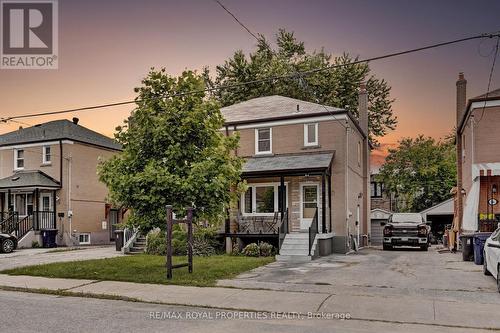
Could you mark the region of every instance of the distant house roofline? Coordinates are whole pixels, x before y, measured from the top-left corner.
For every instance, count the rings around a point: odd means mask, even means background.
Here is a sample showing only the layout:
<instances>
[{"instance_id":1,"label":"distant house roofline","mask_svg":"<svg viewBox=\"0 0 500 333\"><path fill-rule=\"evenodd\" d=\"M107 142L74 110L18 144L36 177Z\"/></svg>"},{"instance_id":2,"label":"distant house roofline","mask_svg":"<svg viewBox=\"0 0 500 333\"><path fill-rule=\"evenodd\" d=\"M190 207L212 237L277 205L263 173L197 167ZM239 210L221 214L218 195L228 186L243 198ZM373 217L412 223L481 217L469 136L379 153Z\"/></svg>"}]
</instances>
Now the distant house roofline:
<instances>
[{"instance_id":1,"label":"distant house roofline","mask_svg":"<svg viewBox=\"0 0 500 333\"><path fill-rule=\"evenodd\" d=\"M472 110L471 108L473 103L478 102L486 102L498 100L500 101L500 88L495 90L494 90L487 94L483 94L469 99L463 115L459 125L457 129L457 133L461 134L463 131L466 122L470 116ZM488 97L485 96L488 95Z\"/></svg>"}]
</instances>

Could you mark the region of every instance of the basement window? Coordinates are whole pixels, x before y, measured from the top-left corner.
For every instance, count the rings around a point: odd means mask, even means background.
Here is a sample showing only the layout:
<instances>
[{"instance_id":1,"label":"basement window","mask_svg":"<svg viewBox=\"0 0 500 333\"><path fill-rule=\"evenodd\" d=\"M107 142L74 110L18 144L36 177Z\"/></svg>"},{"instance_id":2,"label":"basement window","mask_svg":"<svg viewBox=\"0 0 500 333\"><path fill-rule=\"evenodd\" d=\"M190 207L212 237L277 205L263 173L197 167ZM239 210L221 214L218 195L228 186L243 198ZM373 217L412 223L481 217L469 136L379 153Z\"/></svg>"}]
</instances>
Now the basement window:
<instances>
[{"instance_id":1,"label":"basement window","mask_svg":"<svg viewBox=\"0 0 500 333\"><path fill-rule=\"evenodd\" d=\"M90 245L90 233L83 233L79 234L79 244L82 245Z\"/></svg>"}]
</instances>

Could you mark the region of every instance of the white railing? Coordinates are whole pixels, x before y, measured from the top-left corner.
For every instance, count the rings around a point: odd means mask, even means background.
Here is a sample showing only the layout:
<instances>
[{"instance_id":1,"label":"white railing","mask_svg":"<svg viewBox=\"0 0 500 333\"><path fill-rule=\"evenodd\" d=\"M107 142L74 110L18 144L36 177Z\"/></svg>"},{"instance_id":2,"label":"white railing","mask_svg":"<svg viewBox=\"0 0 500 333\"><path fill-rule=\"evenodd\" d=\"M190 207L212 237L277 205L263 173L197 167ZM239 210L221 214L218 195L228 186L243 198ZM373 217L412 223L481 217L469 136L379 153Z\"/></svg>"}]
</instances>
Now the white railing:
<instances>
[{"instance_id":1,"label":"white railing","mask_svg":"<svg viewBox=\"0 0 500 333\"><path fill-rule=\"evenodd\" d=\"M138 228L132 228L134 229L126 228L123 231L124 240L124 244L122 248L122 252L126 254L126 253L130 252L130 248L133 246L135 241L139 234L139 232Z\"/></svg>"}]
</instances>

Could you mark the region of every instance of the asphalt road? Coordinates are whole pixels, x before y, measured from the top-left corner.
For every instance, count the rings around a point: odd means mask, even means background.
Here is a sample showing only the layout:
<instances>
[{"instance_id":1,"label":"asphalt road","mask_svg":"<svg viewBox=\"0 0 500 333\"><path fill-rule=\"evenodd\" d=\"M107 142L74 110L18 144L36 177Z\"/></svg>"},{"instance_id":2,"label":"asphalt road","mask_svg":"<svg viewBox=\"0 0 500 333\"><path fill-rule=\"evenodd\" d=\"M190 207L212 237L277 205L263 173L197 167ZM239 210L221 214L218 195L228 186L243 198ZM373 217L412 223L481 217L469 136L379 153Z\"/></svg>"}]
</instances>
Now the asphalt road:
<instances>
[{"instance_id":1,"label":"asphalt road","mask_svg":"<svg viewBox=\"0 0 500 333\"><path fill-rule=\"evenodd\" d=\"M294 314L282 314L279 319L268 313L238 313L213 309L193 308L121 301L47 295L20 292L0 291L0 311L2 318L0 325L0 332L163 332L236 332L240 333L253 332L285 332L289 333L300 332L440 332L460 333L464 332L483 332L479 330L423 325L392 323L363 320L351 320L294 318Z\"/></svg>"}]
</instances>

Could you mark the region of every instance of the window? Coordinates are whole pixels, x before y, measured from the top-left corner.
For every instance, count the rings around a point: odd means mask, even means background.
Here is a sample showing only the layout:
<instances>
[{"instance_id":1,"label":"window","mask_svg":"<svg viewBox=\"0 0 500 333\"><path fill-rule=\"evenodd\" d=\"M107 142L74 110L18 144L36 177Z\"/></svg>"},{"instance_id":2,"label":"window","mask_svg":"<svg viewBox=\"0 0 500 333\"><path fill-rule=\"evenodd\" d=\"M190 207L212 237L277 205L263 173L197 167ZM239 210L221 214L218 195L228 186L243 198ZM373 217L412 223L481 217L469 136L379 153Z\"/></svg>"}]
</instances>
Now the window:
<instances>
[{"instance_id":1,"label":"window","mask_svg":"<svg viewBox=\"0 0 500 333\"><path fill-rule=\"evenodd\" d=\"M52 210L51 199L50 194L42 194L41 199L41 207L42 211L50 211Z\"/></svg>"},{"instance_id":2,"label":"window","mask_svg":"<svg viewBox=\"0 0 500 333\"><path fill-rule=\"evenodd\" d=\"M45 164L50 164L51 162L51 147L49 146L43 146L42 151L42 163Z\"/></svg>"},{"instance_id":3,"label":"window","mask_svg":"<svg viewBox=\"0 0 500 333\"><path fill-rule=\"evenodd\" d=\"M244 215L273 215L275 212L280 211L281 205L279 195L280 186L276 183L271 183L267 184L261 184L249 185L247 190L241 197L241 210ZM284 190L286 194L286 202L287 200L287 186L285 186Z\"/></svg>"},{"instance_id":4,"label":"window","mask_svg":"<svg viewBox=\"0 0 500 333\"><path fill-rule=\"evenodd\" d=\"M318 123L315 123L311 124L304 124L304 146L317 146L318 144Z\"/></svg>"},{"instance_id":5,"label":"window","mask_svg":"<svg viewBox=\"0 0 500 333\"><path fill-rule=\"evenodd\" d=\"M374 198L381 198L382 196L383 188L383 184L378 182L371 182L371 197Z\"/></svg>"},{"instance_id":6,"label":"window","mask_svg":"<svg viewBox=\"0 0 500 333\"><path fill-rule=\"evenodd\" d=\"M23 169L24 169L24 150L22 149L15 149L14 152L14 169L18 170Z\"/></svg>"},{"instance_id":7,"label":"window","mask_svg":"<svg viewBox=\"0 0 500 333\"><path fill-rule=\"evenodd\" d=\"M90 244L90 234L88 233L82 233L80 234L79 235L79 244L83 245Z\"/></svg>"},{"instance_id":8,"label":"window","mask_svg":"<svg viewBox=\"0 0 500 333\"><path fill-rule=\"evenodd\" d=\"M272 129L270 128L262 128L260 129L256 129L255 132L255 145L256 149L255 153L258 154L268 153L272 153Z\"/></svg>"}]
</instances>

